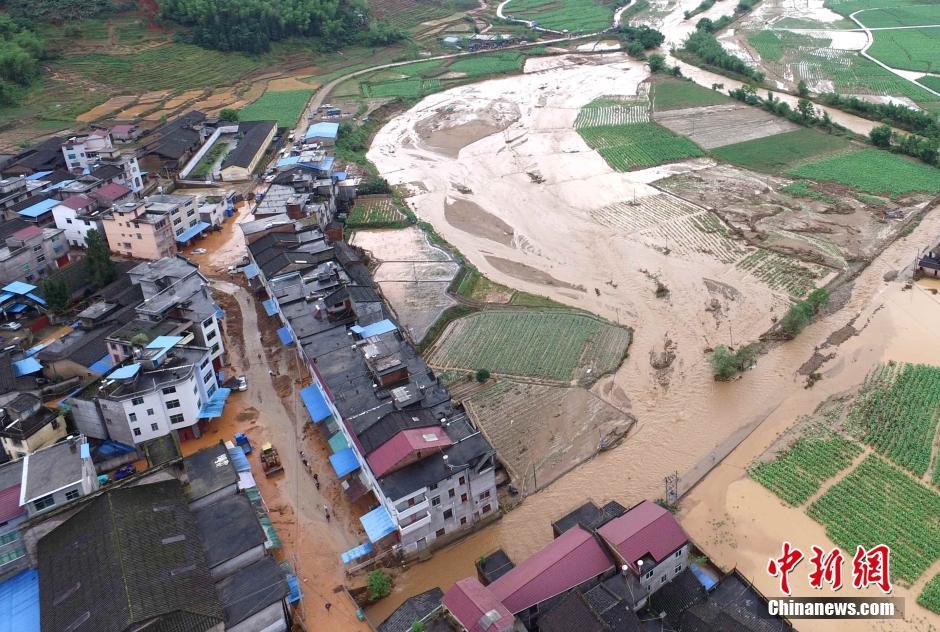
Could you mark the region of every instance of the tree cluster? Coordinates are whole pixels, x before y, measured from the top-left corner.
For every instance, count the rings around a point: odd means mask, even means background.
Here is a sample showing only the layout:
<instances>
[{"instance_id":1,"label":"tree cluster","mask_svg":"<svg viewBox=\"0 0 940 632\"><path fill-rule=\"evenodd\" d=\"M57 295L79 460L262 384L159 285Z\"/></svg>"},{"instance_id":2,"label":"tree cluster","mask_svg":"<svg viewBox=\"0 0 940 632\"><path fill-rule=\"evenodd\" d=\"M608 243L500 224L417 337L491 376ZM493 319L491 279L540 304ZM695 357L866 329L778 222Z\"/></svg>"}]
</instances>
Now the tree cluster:
<instances>
[{"instance_id":1,"label":"tree cluster","mask_svg":"<svg viewBox=\"0 0 940 632\"><path fill-rule=\"evenodd\" d=\"M872 129L868 135L873 145L897 153L905 154L919 159L929 164L940 165L940 141L911 134L903 134L895 132L887 124Z\"/></svg>"},{"instance_id":2,"label":"tree cluster","mask_svg":"<svg viewBox=\"0 0 940 632\"><path fill-rule=\"evenodd\" d=\"M57 24L61 24L68 21L84 19L131 8L136 3L131 0L7 0L4 6L15 17L51 22Z\"/></svg>"},{"instance_id":3,"label":"tree cluster","mask_svg":"<svg viewBox=\"0 0 940 632\"><path fill-rule=\"evenodd\" d=\"M820 95L821 101L825 104L900 128L928 138L940 139L940 116L927 111L917 110L901 104L891 103L871 103L853 96L844 96L834 93L824 93Z\"/></svg>"},{"instance_id":4,"label":"tree cluster","mask_svg":"<svg viewBox=\"0 0 940 632\"><path fill-rule=\"evenodd\" d=\"M624 44L628 53L633 57L640 59L645 59L646 55L645 51L657 48L664 42L665 38L662 33L645 25L635 26L625 25L621 25L618 30L618 37Z\"/></svg>"},{"instance_id":5,"label":"tree cluster","mask_svg":"<svg viewBox=\"0 0 940 632\"><path fill-rule=\"evenodd\" d=\"M712 33L702 30L696 30L684 43L683 50L699 59L704 63L752 80L758 83L762 82L765 74L750 67L742 60L726 51Z\"/></svg>"},{"instance_id":6,"label":"tree cluster","mask_svg":"<svg viewBox=\"0 0 940 632\"><path fill-rule=\"evenodd\" d=\"M117 277L117 271L113 261L105 238L96 230L90 230L86 235L86 255L84 263L91 279L92 285L96 288L100 288L114 281Z\"/></svg>"},{"instance_id":7,"label":"tree cluster","mask_svg":"<svg viewBox=\"0 0 940 632\"><path fill-rule=\"evenodd\" d=\"M402 33L389 27L370 23L368 7L363 0L238 0L161 0L161 18L189 27L189 39L199 46L225 51L239 51L257 54L267 51L272 43L292 37L315 37L323 47L334 47L357 41L375 45L383 45L405 37Z\"/></svg>"},{"instance_id":8,"label":"tree cluster","mask_svg":"<svg viewBox=\"0 0 940 632\"><path fill-rule=\"evenodd\" d=\"M818 288L810 293L807 298L791 306L779 323L781 332L789 339L795 338L798 333L808 324L821 308L828 304L830 297L828 291L823 288Z\"/></svg>"},{"instance_id":9,"label":"tree cluster","mask_svg":"<svg viewBox=\"0 0 940 632\"><path fill-rule=\"evenodd\" d=\"M45 44L41 38L19 21L6 14L0 13L0 105L11 105L16 103L22 95L23 89L27 87L38 77L40 70L40 63L46 56Z\"/></svg>"},{"instance_id":10,"label":"tree cluster","mask_svg":"<svg viewBox=\"0 0 940 632\"><path fill-rule=\"evenodd\" d=\"M756 349L752 344L741 347L736 351L732 351L728 346L720 345L715 348L710 357L710 363L712 367L714 378L719 381L727 381L738 373L748 369L755 363L758 354Z\"/></svg>"}]
</instances>

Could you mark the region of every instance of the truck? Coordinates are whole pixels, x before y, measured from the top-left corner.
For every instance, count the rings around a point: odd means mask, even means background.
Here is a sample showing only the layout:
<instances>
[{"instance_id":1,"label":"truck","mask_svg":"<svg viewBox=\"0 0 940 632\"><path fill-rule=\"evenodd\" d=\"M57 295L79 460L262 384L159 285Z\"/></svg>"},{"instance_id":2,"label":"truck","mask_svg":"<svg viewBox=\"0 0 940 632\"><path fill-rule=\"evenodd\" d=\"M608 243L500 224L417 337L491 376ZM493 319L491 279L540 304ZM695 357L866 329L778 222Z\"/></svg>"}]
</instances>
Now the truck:
<instances>
[{"instance_id":1,"label":"truck","mask_svg":"<svg viewBox=\"0 0 940 632\"><path fill-rule=\"evenodd\" d=\"M252 446L250 441L246 434L242 433L237 433L234 435L235 445L241 447L243 451L246 455L252 453Z\"/></svg>"},{"instance_id":2,"label":"truck","mask_svg":"<svg viewBox=\"0 0 940 632\"><path fill-rule=\"evenodd\" d=\"M277 450L273 447L271 443L266 443L261 446L261 460L263 471L268 478L278 472L284 471Z\"/></svg>"}]
</instances>

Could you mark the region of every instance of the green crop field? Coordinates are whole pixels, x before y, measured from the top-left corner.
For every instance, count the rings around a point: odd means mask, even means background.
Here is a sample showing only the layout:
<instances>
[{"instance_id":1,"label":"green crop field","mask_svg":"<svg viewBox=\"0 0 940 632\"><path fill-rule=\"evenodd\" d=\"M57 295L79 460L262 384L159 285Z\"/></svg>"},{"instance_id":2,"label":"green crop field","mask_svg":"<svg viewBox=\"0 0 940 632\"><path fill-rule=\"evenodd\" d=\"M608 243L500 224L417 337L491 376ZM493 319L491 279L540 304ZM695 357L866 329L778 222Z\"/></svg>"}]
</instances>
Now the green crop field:
<instances>
[{"instance_id":1,"label":"green crop field","mask_svg":"<svg viewBox=\"0 0 940 632\"><path fill-rule=\"evenodd\" d=\"M802 298L816 287L817 280L823 276L827 268L813 264L799 262L795 259L763 248L757 248L754 252L750 253L735 264L737 268L744 270L774 289L786 292L795 298Z\"/></svg>"},{"instance_id":2,"label":"green crop field","mask_svg":"<svg viewBox=\"0 0 940 632\"><path fill-rule=\"evenodd\" d=\"M240 110L240 120L246 121L261 120L276 120L279 127L294 127L304 110L314 90L291 90L289 91L267 91L257 100Z\"/></svg>"},{"instance_id":3,"label":"green crop field","mask_svg":"<svg viewBox=\"0 0 940 632\"><path fill-rule=\"evenodd\" d=\"M902 467L918 475L923 475L929 467L933 442L936 433L940 408L940 368L925 365L903 364L888 364L880 366L867 377L864 387L848 415L847 425L866 443ZM940 480L934 471L934 481Z\"/></svg>"},{"instance_id":4,"label":"green crop field","mask_svg":"<svg viewBox=\"0 0 940 632\"><path fill-rule=\"evenodd\" d=\"M795 130L761 138L725 146L711 150L712 154L730 163L761 171L779 171L802 161L821 155L847 150L852 145L843 138L827 134L808 128L801 128Z\"/></svg>"},{"instance_id":5,"label":"green crop field","mask_svg":"<svg viewBox=\"0 0 940 632\"><path fill-rule=\"evenodd\" d=\"M917 599L917 603L935 613L940 614L940 574L937 574L926 584Z\"/></svg>"},{"instance_id":6,"label":"green crop field","mask_svg":"<svg viewBox=\"0 0 940 632\"><path fill-rule=\"evenodd\" d=\"M429 358L429 364L443 368L486 369L494 373L544 378L567 382L579 376L579 372L591 368L591 377L596 378L617 368L625 355L631 339L631 331L587 314L560 310L502 310L482 311L460 319L451 324L436 344Z\"/></svg>"},{"instance_id":7,"label":"green crop field","mask_svg":"<svg viewBox=\"0 0 940 632\"><path fill-rule=\"evenodd\" d=\"M940 68L940 28L925 28L921 29L911 29L880 31L874 31L874 42L868 51L871 56L894 68L928 72L937 72Z\"/></svg>"},{"instance_id":8,"label":"green crop field","mask_svg":"<svg viewBox=\"0 0 940 632\"><path fill-rule=\"evenodd\" d=\"M645 122L649 121L649 101L644 97L612 96L605 96L592 101L580 110L575 122L575 128L616 125Z\"/></svg>"},{"instance_id":9,"label":"green crop field","mask_svg":"<svg viewBox=\"0 0 940 632\"><path fill-rule=\"evenodd\" d=\"M703 151L689 139L676 135L662 127L653 123L637 123L627 125L586 127L578 129L578 132L590 147L597 150L613 169L621 171L653 166L670 161L693 157L703 156Z\"/></svg>"},{"instance_id":10,"label":"green crop field","mask_svg":"<svg viewBox=\"0 0 940 632\"><path fill-rule=\"evenodd\" d=\"M789 184L781 188L779 192L796 197L800 197L813 199L831 204L839 202L834 197L814 190L810 187L810 183L804 180L800 180Z\"/></svg>"},{"instance_id":11,"label":"green crop field","mask_svg":"<svg viewBox=\"0 0 940 632\"><path fill-rule=\"evenodd\" d=\"M862 450L857 444L840 436L835 435L824 438L805 438L798 441L788 450L779 455L773 462L758 464L749 469L750 476L792 506L797 506L807 501L820 487L823 482L847 468Z\"/></svg>"},{"instance_id":12,"label":"green crop field","mask_svg":"<svg viewBox=\"0 0 940 632\"><path fill-rule=\"evenodd\" d=\"M940 192L940 169L901 156L877 149L867 149L805 164L789 171L789 175L810 179L839 182L869 193L899 195L917 191Z\"/></svg>"},{"instance_id":13,"label":"green crop field","mask_svg":"<svg viewBox=\"0 0 940 632\"><path fill-rule=\"evenodd\" d=\"M540 27L557 31L586 32L600 31L609 28L612 24L614 12L614 2L603 2L599 0L511 0L504 8L504 15L517 19L533 21Z\"/></svg>"},{"instance_id":14,"label":"green crop field","mask_svg":"<svg viewBox=\"0 0 940 632\"><path fill-rule=\"evenodd\" d=\"M688 81L662 81L654 84L652 94L655 111L662 111L722 104L730 102L730 97L716 90L711 90Z\"/></svg>"},{"instance_id":15,"label":"green crop field","mask_svg":"<svg viewBox=\"0 0 940 632\"><path fill-rule=\"evenodd\" d=\"M940 557L940 493L917 482L908 475L875 455L871 455L843 479L834 485L806 511L809 516L826 527L827 535L846 552L854 553L858 544L868 548L882 543L891 547L891 576L911 584Z\"/></svg>"},{"instance_id":16,"label":"green crop field","mask_svg":"<svg viewBox=\"0 0 940 632\"><path fill-rule=\"evenodd\" d=\"M904 26L918 26L936 24L940 24L940 4L929 5L926 0L919 0L922 4L913 6L869 10L856 16L865 26L872 28L884 28Z\"/></svg>"},{"instance_id":17,"label":"green crop field","mask_svg":"<svg viewBox=\"0 0 940 632\"><path fill-rule=\"evenodd\" d=\"M856 11L874 9L884 9L892 11L899 8L905 9L909 7L920 5L929 4L932 0L825 0L824 6L842 15L847 16Z\"/></svg>"},{"instance_id":18,"label":"green crop field","mask_svg":"<svg viewBox=\"0 0 940 632\"><path fill-rule=\"evenodd\" d=\"M802 47L811 47L828 46L829 40L812 37L804 34L781 30L763 30L748 36L748 41L755 49L763 60L770 61L780 61L787 50Z\"/></svg>"},{"instance_id":19,"label":"green crop field","mask_svg":"<svg viewBox=\"0 0 940 632\"><path fill-rule=\"evenodd\" d=\"M347 220L346 224L347 228L389 228L407 225L407 218L395 205L390 196L386 195L363 195L357 197L354 207Z\"/></svg>"},{"instance_id":20,"label":"green crop field","mask_svg":"<svg viewBox=\"0 0 940 632\"><path fill-rule=\"evenodd\" d=\"M940 91L940 76L925 76L918 79L918 83L937 91Z\"/></svg>"},{"instance_id":21,"label":"green crop field","mask_svg":"<svg viewBox=\"0 0 940 632\"><path fill-rule=\"evenodd\" d=\"M468 76L474 77L492 74L496 74L521 70L524 64L526 56L521 53L513 51L505 51L498 53L461 59L454 62L448 67L448 71L464 73Z\"/></svg>"}]
</instances>

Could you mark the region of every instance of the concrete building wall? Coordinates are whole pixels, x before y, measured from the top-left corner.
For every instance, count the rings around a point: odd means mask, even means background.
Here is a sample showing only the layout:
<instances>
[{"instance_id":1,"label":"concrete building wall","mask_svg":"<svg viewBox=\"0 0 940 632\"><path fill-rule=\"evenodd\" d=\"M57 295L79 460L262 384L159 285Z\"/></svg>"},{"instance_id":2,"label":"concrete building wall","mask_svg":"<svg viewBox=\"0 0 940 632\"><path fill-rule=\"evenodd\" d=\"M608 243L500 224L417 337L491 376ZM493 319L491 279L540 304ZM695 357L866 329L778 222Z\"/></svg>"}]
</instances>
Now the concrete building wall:
<instances>
[{"instance_id":1,"label":"concrete building wall","mask_svg":"<svg viewBox=\"0 0 940 632\"><path fill-rule=\"evenodd\" d=\"M211 568L210 573L213 579L217 581L229 576L247 566L263 558L265 554L264 544L260 544Z\"/></svg>"},{"instance_id":2,"label":"concrete building wall","mask_svg":"<svg viewBox=\"0 0 940 632\"><path fill-rule=\"evenodd\" d=\"M134 223L136 217L143 214L142 207L139 212L131 213L116 213L103 217L101 223L111 251L117 254L142 259L154 260L169 256L174 256L177 252L174 234L166 218L157 223L141 222Z\"/></svg>"},{"instance_id":3,"label":"concrete building wall","mask_svg":"<svg viewBox=\"0 0 940 632\"><path fill-rule=\"evenodd\" d=\"M24 513L0 525L0 580L10 576L29 566L30 562L26 549L26 545L20 532L20 524L27 518Z\"/></svg>"},{"instance_id":4,"label":"concrete building wall","mask_svg":"<svg viewBox=\"0 0 940 632\"><path fill-rule=\"evenodd\" d=\"M70 408L70 415L77 431L89 437L101 440L105 440L110 437L108 424L106 424L104 416L95 401L80 399L71 399L68 404Z\"/></svg>"},{"instance_id":5,"label":"concrete building wall","mask_svg":"<svg viewBox=\"0 0 940 632\"><path fill-rule=\"evenodd\" d=\"M61 416L56 418L51 422L46 424L31 436L22 441L7 437L0 438L2 444L5 451L13 459L21 458L30 453L57 442L66 436L66 425L64 420Z\"/></svg>"},{"instance_id":6,"label":"concrete building wall","mask_svg":"<svg viewBox=\"0 0 940 632\"><path fill-rule=\"evenodd\" d=\"M645 570L640 577L640 583L651 594L673 579L682 571L689 567L689 545L687 544L658 564L652 569Z\"/></svg>"},{"instance_id":7,"label":"concrete building wall","mask_svg":"<svg viewBox=\"0 0 940 632\"><path fill-rule=\"evenodd\" d=\"M64 239L72 246L84 248L87 243L87 235L89 231L96 230L100 233L104 234L103 228L100 221L82 218L78 216L75 210L67 206L59 204L52 209L56 227L64 231Z\"/></svg>"}]
</instances>

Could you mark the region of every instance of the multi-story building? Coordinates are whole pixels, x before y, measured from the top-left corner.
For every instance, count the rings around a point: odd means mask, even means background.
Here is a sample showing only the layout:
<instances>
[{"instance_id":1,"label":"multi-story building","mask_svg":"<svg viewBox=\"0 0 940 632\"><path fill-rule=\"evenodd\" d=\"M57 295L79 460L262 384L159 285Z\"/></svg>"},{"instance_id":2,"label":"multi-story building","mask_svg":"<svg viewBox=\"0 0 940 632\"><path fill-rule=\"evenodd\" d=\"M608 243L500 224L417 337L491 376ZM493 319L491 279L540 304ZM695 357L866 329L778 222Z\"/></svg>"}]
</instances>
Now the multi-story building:
<instances>
[{"instance_id":1,"label":"multi-story building","mask_svg":"<svg viewBox=\"0 0 940 632\"><path fill-rule=\"evenodd\" d=\"M35 281L51 271L68 264L68 244L61 229L47 227L29 226L15 232L6 239L4 247L0 247L0 283L9 283L16 280Z\"/></svg>"},{"instance_id":2,"label":"multi-story building","mask_svg":"<svg viewBox=\"0 0 940 632\"><path fill-rule=\"evenodd\" d=\"M22 481L23 459L18 459L13 461L0 465L0 578L5 578L27 567L29 562L19 528L20 524L27 519L26 509L19 504Z\"/></svg>"},{"instance_id":3,"label":"multi-story building","mask_svg":"<svg viewBox=\"0 0 940 632\"><path fill-rule=\"evenodd\" d=\"M177 251L171 216L157 209L151 210L144 202L127 202L113 207L100 218L111 252L133 258L154 260L175 255Z\"/></svg>"},{"instance_id":4,"label":"multi-story building","mask_svg":"<svg viewBox=\"0 0 940 632\"><path fill-rule=\"evenodd\" d=\"M104 231L101 219L108 209L102 206L96 198L84 194L70 195L51 209L55 220L56 227L63 230L66 241L71 246L84 248L87 244L87 235L92 230L96 230L104 237Z\"/></svg>"},{"instance_id":5,"label":"multi-story building","mask_svg":"<svg viewBox=\"0 0 940 632\"><path fill-rule=\"evenodd\" d=\"M145 197L148 212L165 215L170 221L176 240L181 243L189 240L199 232L208 228L208 223L204 226L200 224L201 220L196 197L189 195L178 195L162 194Z\"/></svg>"},{"instance_id":6,"label":"multi-story building","mask_svg":"<svg viewBox=\"0 0 940 632\"><path fill-rule=\"evenodd\" d=\"M96 491L99 486L97 475L90 453L90 449L84 436L67 437L67 439L27 455L23 460L23 468L19 504L26 509L27 515L31 518Z\"/></svg>"},{"instance_id":7,"label":"multi-story building","mask_svg":"<svg viewBox=\"0 0 940 632\"><path fill-rule=\"evenodd\" d=\"M143 190L143 181L136 155L124 152L114 146L110 132L104 129L95 129L87 136L70 138L62 147L62 153L65 159L67 169L77 175L88 175L106 165L117 167L119 171L115 173L113 180L121 183L136 192Z\"/></svg>"},{"instance_id":8,"label":"multi-story building","mask_svg":"<svg viewBox=\"0 0 940 632\"><path fill-rule=\"evenodd\" d=\"M38 196L42 191L45 185L34 180L30 180L23 176L0 179L0 211L4 211L33 197Z\"/></svg>"},{"instance_id":9,"label":"multi-story building","mask_svg":"<svg viewBox=\"0 0 940 632\"><path fill-rule=\"evenodd\" d=\"M40 398L28 393L20 393L13 391L0 397L0 441L6 454L16 460L62 439L66 436L66 424L61 415L44 407Z\"/></svg>"}]
</instances>

